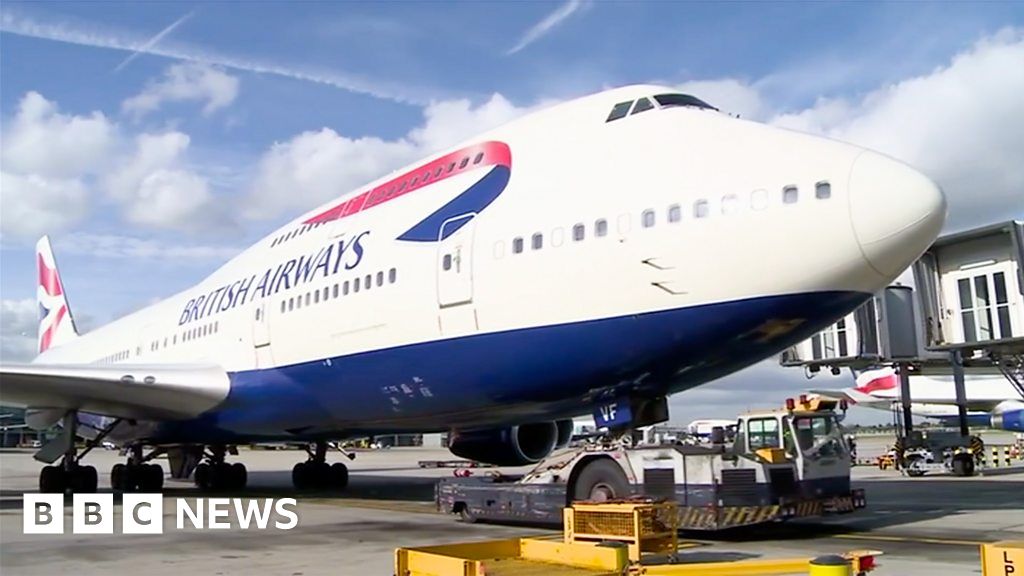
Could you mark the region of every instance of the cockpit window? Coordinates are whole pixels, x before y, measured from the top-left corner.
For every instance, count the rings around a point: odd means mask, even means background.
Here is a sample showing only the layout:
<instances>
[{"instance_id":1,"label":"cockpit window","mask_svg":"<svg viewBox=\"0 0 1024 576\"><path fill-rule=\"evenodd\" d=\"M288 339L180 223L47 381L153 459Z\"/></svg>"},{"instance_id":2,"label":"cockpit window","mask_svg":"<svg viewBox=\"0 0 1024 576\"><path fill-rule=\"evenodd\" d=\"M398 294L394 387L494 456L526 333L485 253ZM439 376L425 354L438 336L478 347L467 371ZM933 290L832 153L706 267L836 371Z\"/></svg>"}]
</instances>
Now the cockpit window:
<instances>
[{"instance_id":1,"label":"cockpit window","mask_svg":"<svg viewBox=\"0 0 1024 576\"><path fill-rule=\"evenodd\" d=\"M641 112L649 110L654 108L654 105L648 98L644 97L637 100L632 110L631 115L634 115Z\"/></svg>"},{"instance_id":2,"label":"cockpit window","mask_svg":"<svg viewBox=\"0 0 1024 576\"><path fill-rule=\"evenodd\" d=\"M606 120L606 122L610 122L625 117L628 113L634 101L627 101L625 102L620 102L614 106Z\"/></svg>"},{"instance_id":3,"label":"cockpit window","mask_svg":"<svg viewBox=\"0 0 1024 576\"><path fill-rule=\"evenodd\" d=\"M680 106L693 107L718 111L718 109L703 101L693 96L685 94L661 94L654 97L661 107L669 107Z\"/></svg>"}]
</instances>

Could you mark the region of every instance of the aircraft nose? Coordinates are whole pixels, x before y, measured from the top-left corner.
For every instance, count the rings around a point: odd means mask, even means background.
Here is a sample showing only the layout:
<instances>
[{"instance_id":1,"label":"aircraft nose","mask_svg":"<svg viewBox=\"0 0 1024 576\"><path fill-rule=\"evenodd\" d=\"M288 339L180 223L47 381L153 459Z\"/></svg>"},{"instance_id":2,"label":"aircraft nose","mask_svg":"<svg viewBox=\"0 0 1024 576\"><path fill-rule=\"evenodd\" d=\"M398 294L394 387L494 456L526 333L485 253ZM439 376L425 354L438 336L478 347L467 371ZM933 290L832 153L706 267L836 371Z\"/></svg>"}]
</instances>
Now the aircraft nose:
<instances>
[{"instance_id":1,"label":"aircraft nose","mask_svg":"<svg viewBox=\"0 0 1024 576\"><path fill-rule=\"evenodd\" d=\"M938 235L946 217L946 200L940 188L926 176L903 163L871 151L864 151L855 159L850 174L849 185L850 215L855 236L869 265L883 276L894 278L904 270L929 247Z\"/></svg>"}]
</instances>

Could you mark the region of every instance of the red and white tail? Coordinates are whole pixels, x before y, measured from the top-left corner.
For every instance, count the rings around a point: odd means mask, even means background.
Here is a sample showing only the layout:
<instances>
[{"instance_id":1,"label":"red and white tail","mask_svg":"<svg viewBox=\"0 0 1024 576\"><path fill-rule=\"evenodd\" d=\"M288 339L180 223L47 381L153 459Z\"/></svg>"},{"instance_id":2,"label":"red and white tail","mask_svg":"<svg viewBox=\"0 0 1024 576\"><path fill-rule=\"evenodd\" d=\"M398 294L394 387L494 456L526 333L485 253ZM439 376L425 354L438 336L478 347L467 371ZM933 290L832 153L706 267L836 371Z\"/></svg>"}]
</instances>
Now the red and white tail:
<instances>
[{"instance_id":1,"label":"red and white tail","mask_svg":"<svg viewBox=\"0 0 1024 576\"><path fill-rule=\"evenodd\" d=\"M37 287L37 303L39 307L38 352L42 353L51 348L68 342L78 336L48 237L44 235L36 244L36 254L38 278Z\"/></svg>"}]
</instances>

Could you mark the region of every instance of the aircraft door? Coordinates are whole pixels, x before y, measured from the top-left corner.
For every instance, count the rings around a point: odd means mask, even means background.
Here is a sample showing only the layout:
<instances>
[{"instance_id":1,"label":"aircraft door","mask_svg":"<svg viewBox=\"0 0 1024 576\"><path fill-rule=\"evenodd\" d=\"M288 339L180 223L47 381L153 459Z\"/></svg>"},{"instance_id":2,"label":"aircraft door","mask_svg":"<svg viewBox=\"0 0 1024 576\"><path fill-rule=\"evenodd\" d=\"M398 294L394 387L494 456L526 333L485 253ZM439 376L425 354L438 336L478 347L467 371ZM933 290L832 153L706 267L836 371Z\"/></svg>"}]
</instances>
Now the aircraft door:
<instances>
[{"instance_id":1,"label":"aircraft door","mask_svg":"<svg viewBox=\"0 0 1024 576\"><path fill-rule=\"evenodd\" d=\"M438 301L442 332L446 334L471 331L477 328L475 311L473 305L473 244L476 213L468 213L446 220L440 227L436 268L437 272Z\"/></svg>"},{"instance_id":2,"label":"aircraft door","mask_svg":"<svg viewBox=\"0 0 1024 576\"><path fill-rule=\"evenodd\" d=\"M261 300L257 305L254 312L252 332L256 366L258 368L270 367L273 361L270 345L271 341L267 315L268 311L267 300Z\"/></svg>"}]
</instances>

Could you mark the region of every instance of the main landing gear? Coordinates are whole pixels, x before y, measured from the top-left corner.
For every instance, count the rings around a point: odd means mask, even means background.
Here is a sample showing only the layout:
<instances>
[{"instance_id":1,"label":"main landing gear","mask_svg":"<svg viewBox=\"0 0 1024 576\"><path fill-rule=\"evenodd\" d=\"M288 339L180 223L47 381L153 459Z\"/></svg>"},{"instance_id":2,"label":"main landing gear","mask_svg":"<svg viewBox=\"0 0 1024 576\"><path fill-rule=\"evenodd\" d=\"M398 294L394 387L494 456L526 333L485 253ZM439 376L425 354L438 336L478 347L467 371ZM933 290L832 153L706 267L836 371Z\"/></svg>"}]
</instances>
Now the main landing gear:
<instances>
[{"instance_id":1,"label":"main landing gear","mask_svg":"<svg viewBox=\"0 0 1024 576\"><path fill-rule=\"evenodd\" d=\"M235 491L244 489L247 483L247 470L244 464L224 462L227 449L223 446L212 446L206 456L206 460L196 466L193 475L196 486L204 490L219 491Z\"/></svg>"},{"instance_id":2,"label":"main landing gear","mask_svg":"<svg viewBox=\"0 0 1024 576\"><path fill-rule=\"evenodd\" d=\"M338 462L331 464L326 463L326 453L328 445L326 441L318 441L311 447L307 447L308 460L297 464L293 467L292 478L295 489L300 490L327 490L331 489L342 490L348 485L348 470L345 464ZM355 455L348 455L351 460Z\"/></svg>"},{"instance_id":3,"label":"main landing gear","mask_svg":"<svg viewBox=\"0 0 1024 576\"><path fill-rule=\"evenodd\" d=\"M86 447L79 455L76 444L78 420L76 411L69 411L61 417L62 428L60 435L42 448L35 456L39 460L50 463L39 472L39 492L44 493L95 493L98 486L98 475L94 466L80 465L80 460L94 447L100 443L106 435L120 421L117 420L105 429L94 439L86 443ZM58 459L62 461L57 465L51 464Z\"/></svg>"},{"instance_id":4,"label":"main landing gear","mask_svg":"<svg viewBox=\"0 0 1024 576\"><path fill-rule=\"evenodd\" d=\"M156 449L147 456L143 457L141 445L137 444L130 446L128 462L116 464L112 467L110 475L110 483L113 490L121 492L133 492L154 493L162 490L164 481L164 469L158 464L151 464L147 462L163 453L163 449Z\"/></svg>"}]
</instances>

